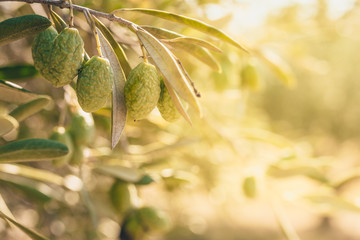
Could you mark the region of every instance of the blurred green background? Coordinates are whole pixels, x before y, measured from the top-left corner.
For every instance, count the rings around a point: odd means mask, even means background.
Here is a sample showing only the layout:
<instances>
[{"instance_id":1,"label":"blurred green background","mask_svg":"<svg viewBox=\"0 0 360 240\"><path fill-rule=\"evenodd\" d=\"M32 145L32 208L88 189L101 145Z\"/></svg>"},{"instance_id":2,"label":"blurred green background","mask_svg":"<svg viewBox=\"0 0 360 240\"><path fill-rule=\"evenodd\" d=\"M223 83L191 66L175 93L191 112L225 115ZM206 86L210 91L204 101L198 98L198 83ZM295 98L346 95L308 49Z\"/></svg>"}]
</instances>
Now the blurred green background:
<instances>
[{"instance_id":1,"label":"blurred green background","mask_svg":"<svg viewBox=\"0 0 360 240\"><path fill-rule=\"evenodd\" d=\"M281 77L265 60L255 54L248 54L189 28L138 13L121 13L122 17L141 25L149 25L166 28L187 35L206 39L220 47L224 52L214 54L222 69L221 73L214 71L187 53L174 51L181 60L201 94L200 101L205 115L201 120L193 116L193 127L182 119L174 123L166 123L156 110L145 120L127 124L122 141L110 157L103 157L110 152L109 116L94 114L97 140L87 151L88 164L97 161L119 162L140 168L155 179L154 183L137 187L140 202L163 210L168 214L173 224L172 230L163 235L149 236L149 239L188 240L234 240L281 239L328 240L359 239L360 203L359 186L360 126L359 90L360 62L360 1L324 0L291 1L241 0L196 0L191 1L169 0L150 1L142 0L115 1L107 0L95 1L75 0L75 4L106 12L125 7L138 7L164 10L196 18L222 29L254 51L267 51L282 59L278 68L294 76L296 83L289 87L290 76ZM36 229L53 239L117 239L120 229L120 220L111 207L108 195L113 179L90 171L85 164L83 183L87 186L98 221L97 227L92 224L84 197L78 188L71 187L61 190L61 194L43 202L33 194L24 194L11 184L0 185L0 189L5 201L17 219L25 225ZM20 126L19 138L34 137L48 137L59 118L56 105L63 104L63 90L53 88L39 76L15 81L20 85L35 92L52 96L56 103L28 119ZM0 67L17 64L32 64L31 45L33 37L0 47ZM104 21L119 42L124 46L132 67L141 61L136 40L130 32L116 24ZM0 21L11 17L34 13L44 15L43 9L39 4L0 3ZM96 54L96 45L83 15L76 12L75 23L84 39L86 51L91 55ZM78 171L71 168L56 169L49 163L31 163L30 165L77 179ZM0 221L0 239L27 239L22 233L7 226L4 221ZM248 83L242 69L250 63L255 68L257 79ZM66 20L69 11L54 8ZM50 194L59 191L56 186L50 186ZM249 177L255 181L248 183Z\"/></svg>"}]
</instances>

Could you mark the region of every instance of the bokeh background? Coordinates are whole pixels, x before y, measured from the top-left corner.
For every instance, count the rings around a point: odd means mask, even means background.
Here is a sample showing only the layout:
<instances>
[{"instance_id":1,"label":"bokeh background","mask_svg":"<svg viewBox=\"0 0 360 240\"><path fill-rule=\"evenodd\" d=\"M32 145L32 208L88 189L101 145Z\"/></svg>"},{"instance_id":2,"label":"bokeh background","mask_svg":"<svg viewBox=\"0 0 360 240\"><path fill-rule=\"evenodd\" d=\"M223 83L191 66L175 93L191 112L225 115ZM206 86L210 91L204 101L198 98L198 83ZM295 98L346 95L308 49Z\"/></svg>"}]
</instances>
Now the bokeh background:
<instances>
[{"instance_id":1,"label":"bokeh background","mask_svg":"<svg viewBox=\"0 0 360 240\"><path fill-rule=\"evenodd\" d=\"M360 238L360 219L359 164L360 110L359 106L360 46L360 1L354 0L280 0L276 1L256 0L165 0L153 1L137 0L119 1L103 0L93 1L77 0L73 3L106 12L125 7L138 7L164 10L200 19L223 30L254 51L268 51L283 60L278 68L291 72L291 76L282 77L266 62L255 54L247 54L235 48L189 28L138 13L122 13L121 16L138 24L162 27L187 35L206 39L223 49L223 54L213 54L223 70L217 73L187 53L175 50L201 94L200 101L205 115L201 120L193 116L193 127L182 119L174 123L166 123L156 110L145 120L135 123L128 123L121 143L108 158L104 157L109 151L109 116L94 113L97 139L88 150L88 163L96 161L116 161L140 168L155 179L154 183L137 187L139 202L159 208L168 214L174 227L166 234L149 236L149 239L194 240L260 240L270 239L339 240ZM69 168L56 168L49 163L34 163L30 166L50 170L68 178L68 188L60 190L55 186L48 186L50 193L59 191L63 194L43 201L33 194L25 194L10 184L1 184L0 190L5 201L17 219L25 225L36 229L53 239L117 239L120 228L119 220L109 202L108 195L113 179L90 171L85 164L85 176L81 182L76 170ZM27 89L52 96L57 103L28 119L21 126L18 138L35 137L47 137L58 120L57 106L62 103L63 90L53 88L39 76L30 79L15 81ZM0 48L0 66L22 63L32 64L31 43L33 38L29 37ZM134 35L119 25L104 20L120 43L124 46L132 67L141 61L140 54ZM32 13L45 15L43 8L37 4L8 2L0 4L0 20ZM87 52L91 55L96 54L95 42L83 15L76 12L75 23L84 39ZM79 181L87 187L98 221L97 227L92 224L88 209L80 190ZM27 239L19 231L9 228L4 221L0 221L0 239ZM241 71L249 62L254 66L258 77L255 83L247 84ZM68 10L55 9L65 20L68 16ZM249 195L248 178L253 180L250 188L256 192ZM288 84L293 76L297 84Z\"/></svg>"}]
</instances>

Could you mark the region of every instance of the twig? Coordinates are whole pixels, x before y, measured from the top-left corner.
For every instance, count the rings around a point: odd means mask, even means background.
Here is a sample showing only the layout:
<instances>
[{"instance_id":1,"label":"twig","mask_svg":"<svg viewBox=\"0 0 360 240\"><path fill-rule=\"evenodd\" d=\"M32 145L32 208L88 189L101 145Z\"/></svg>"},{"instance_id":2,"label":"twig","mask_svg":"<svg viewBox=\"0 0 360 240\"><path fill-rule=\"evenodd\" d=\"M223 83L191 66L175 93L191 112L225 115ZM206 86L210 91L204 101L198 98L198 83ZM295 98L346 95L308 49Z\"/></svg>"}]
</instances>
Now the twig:
<instances>
[{"instance_id":1,"label":"twig","mask_svg":"<svg viewBox=\"0 0 360 240\"><path fill-rule=\"evenodd\" d=\"M111 21L117 22L126 27L127 27L132 30L134 29L138 29L140 27L135 24L120 17L118 17L113 14L106 13L98 11L84 7L78 5L72 4L72 9L76 11L83 12L87 10L90 14L95 16L100 17L107 19ZM35 3L46 4L59 7L60 8L69 8L70 10L70 4L67 2L60 0L0 0L0 2L25 2L30 4Z\"/></svg>"}]
</instances>

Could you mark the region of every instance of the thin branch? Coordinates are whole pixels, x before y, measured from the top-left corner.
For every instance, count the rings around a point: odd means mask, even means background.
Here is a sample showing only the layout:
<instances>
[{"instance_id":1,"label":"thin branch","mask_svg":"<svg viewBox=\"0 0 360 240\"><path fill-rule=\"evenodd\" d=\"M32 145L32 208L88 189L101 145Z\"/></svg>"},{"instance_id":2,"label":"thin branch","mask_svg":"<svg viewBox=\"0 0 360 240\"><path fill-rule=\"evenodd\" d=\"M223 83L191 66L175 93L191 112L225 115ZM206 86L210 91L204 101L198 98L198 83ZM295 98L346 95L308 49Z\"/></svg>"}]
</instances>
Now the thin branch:
<instances>
[{"instance_id":1,"label":"thin branch","mask_svg":"<svg viewBox=\"0 0 360 240\"><path fill-rule=\"evenodd\" d=\"M118 17L113 14L106 13L98 11L84 7L78 5L72 4L72 9L76 11L83 12L87 10L89 13L95 16L100 17L107 19L111 21L117 22L124 26L128 27L130 30L137 29L140 27L131 22L120 17ZM59 7L60 8L69 8L70 10L70 5L68 2L60 0L0 0L0 2L25 2L30 4L35 3L46 4Z\"/></svg>"}]
</instances>

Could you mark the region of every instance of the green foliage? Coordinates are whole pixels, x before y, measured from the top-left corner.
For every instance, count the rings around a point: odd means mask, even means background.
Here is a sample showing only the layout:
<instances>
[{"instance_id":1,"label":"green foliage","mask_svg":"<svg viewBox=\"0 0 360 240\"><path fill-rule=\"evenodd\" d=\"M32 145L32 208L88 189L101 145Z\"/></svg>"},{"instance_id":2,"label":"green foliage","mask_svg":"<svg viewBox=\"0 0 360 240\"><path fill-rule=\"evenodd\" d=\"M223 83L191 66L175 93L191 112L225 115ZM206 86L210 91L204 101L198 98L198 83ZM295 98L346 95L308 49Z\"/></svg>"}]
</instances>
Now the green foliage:
<instances>
[{"instance_id":1,"label":"green foliage","mask_svg":"<svg viewBox=\"0 0 360 240\"><path fill-rule=\"evenodd\" d=\"M16 40L41 32L47 28L50 27L51 23L48 19L42 16L38 15L26 15L21 17L11 18L4 21L0 22L0 46L4 45Z\"/></svg>"}]
</instances>

